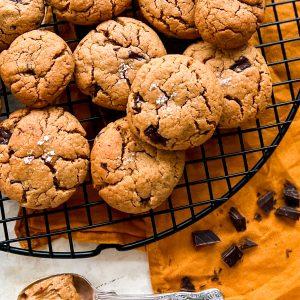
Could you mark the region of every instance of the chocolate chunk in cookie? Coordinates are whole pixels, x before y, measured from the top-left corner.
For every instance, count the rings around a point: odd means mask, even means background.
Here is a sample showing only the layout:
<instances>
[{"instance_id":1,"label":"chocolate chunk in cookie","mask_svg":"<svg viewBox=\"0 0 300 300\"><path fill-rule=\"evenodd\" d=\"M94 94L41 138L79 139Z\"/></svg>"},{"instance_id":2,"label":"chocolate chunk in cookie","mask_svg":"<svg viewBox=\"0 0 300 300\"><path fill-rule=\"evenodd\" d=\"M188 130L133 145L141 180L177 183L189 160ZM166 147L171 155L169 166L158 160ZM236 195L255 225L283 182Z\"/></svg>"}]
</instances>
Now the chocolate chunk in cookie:
<instances>
[{"instance_id":1,"label":"chocolate chunk in cookie","mask_svg":"<svg viewBox=\"0 0 300 300\"><path fill-rule=\"evenodd\" d=\"M211 43L220 48L229 49L238 48L246 44L247 42L255 32L258 26L263 20L264 14L265 0L199 0L196 5L195 12L195 23L203 40Z\"/></svg>"},{"instance_id":2,"label":"chocolate chunk in cookie","mask_svg":"<svg viewBox=\"0 0 300 300\"><path fill-rule=\"evenodd\" d=\"M54 103L56 99L65 89L72 77L75 65L72 53L70 49L64 40L52 32L44 30L33 30L18 37L10 46L8 50L3 51L0 55L0 74L5 84L11 91L18 100L28 106L35 108L40 108Z\"/></svg>"},{"instance_id":3,"label":"chocolate chunk in cookie","mask_svg":"<svg viewBox=\"0 0 300 300\"><path fill-rule=\"evenodd\" d=\"M211 44L206 42L199 42L188 47L184 53L185 55L190 56L209 66L216 75L218 79L224 94L224 101L225 105L219 126L225 128L234 128L242 125L260 116L266 109L269 103L271 103L272 83L270 73L266 63L262 55L255 47L248 45L238 49L226 50L222 50L217 48Z\"/></svg>"},{"instance_id":4,"label":"chocolate chunk in cookie","mask_svg":"<svg viewBox=\"0 0 300 300\"><path fill-rule=\"evenodd\" d=\"M183 150L198 146L208 140L212 135L219 121L222 111L224 101L220 86L214 74L208 67L194 59L181 55L168 55L163 57L154 59L140 69L132 85L131 93L128 100L127 113L128 122L132 131L144 141L160 149L173 150ZM143 99L143 101L137 101L137 99Z\"/></svg>"},{"instance_id":5,"label":"chocolate chunk in cookie","mask_svg":"<svg viewBox=\"0 0 300 300\"><path fill-rule=\"evenodd\" d=\"M5 49L7 49L12 42L20 35L31 30L38 28L42 21L45 13L44 0L32 0L28 1L24 0L1 0L0 3L0 52Z\"/></svg>"},{"instance_id":6,"label":"chocolate chunk in cookie","mask_svg":"<svg viewBox=\"0 0 300 300\"><path fill-rule=\"evenodd\" d=\"M121 110L125 110L132 82L139 68L153 58L165 55L166 51L161 41L156 33L150 27L139 21L131 18L121 17L114 20L110 20L99 25L95 30L90 32L80 43L74 53L76 62L75 76L77 85L82 92L93 97L93 102L101 106L112 109Z\"/></svg>"},{"instance_id":7,"label":"chocolate chunk in cookie","mask_svg":"<svg viewBox=\"0 0 300 300\"><path fill-rule=\"evenodd\" d=\"M146 143L143 142L131 133L126 118L123 118L111 123L101 131L101 133L95 140L91 155L91 164L93 183L99 194L110 206L124 212L133 213L140 213L148 211L156 207L166 200L179 180L183 172L184 164L184 151L171 151L159 150Z\"/></svg>"},{"instance_id":8,"label":"chocolate chunk in cookie","mask_svg":"<svg viewBox=\"0 0 300 300\"><path fill-rule=\"evenodd\" d=\"M83 182L87 174L89 163L89 146L85 137L85 132L79 122L74 116L60 108L53 108L39 110L33 110L25 109L19 110L11 114L9 118L1 123L0 136L0 190L10 198L19 202L21 206L33 209L53 208L58 206L69 199L75 191L77 186Z\"/></svg>"}]
</instances>

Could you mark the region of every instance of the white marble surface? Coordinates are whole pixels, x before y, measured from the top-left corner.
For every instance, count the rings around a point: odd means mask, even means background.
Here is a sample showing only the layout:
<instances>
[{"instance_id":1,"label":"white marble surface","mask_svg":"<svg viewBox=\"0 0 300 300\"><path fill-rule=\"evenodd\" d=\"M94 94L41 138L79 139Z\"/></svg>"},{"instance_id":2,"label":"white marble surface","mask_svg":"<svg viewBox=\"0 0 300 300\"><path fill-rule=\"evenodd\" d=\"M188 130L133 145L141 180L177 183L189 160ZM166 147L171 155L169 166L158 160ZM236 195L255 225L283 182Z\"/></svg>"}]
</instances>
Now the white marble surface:
<instances>
[{"instance_id":1,"label":"white marble surface","mask_svg":"<svg viewBox=\"0 0 300 300\"><path fill-rule=\"evenodd\" d=\"M124 293L152 293L150 281L148 262L146 254L136 250L124 252L119 252L113 249L103 250L98 256L85 259L68 259L64 260L58 259L46 259L22 256L3 252L0 251L0 300L15 300L19 292L26 286L34 281L44 277L60 273L77 273L87 278L94 286L99 288L104 291L114 291L121 294ZM6 218L16 216L18 211L18 204L14 201L4 201ZM60 239L53 242L53 249L56 251L63 251L68 248L66 239ZM95 245L74 242L75 251L82 251L94 249ZM14 228L14 224L12 221L8 226L9 235L11 238L15 237ZM0 241L4 240L2 224L0 226ZM13 245L18 247L18 244Z\"/></svg>"},{"instance_id":2,"label":"white marble surface","mask_svg":"<svg viewBox=\"0 0 300 300\"><path fill-rule=\"evenodd\" d=\"M147 258L145 253L135 250L124 252L109 249L104 251L96 257L85 259L68 260L46 259L27 257L0 252L0 263L1 268L0 277L0 300L16 300L18 293L27 285L36 280L49 275L68 272L73 273L77 273L87 278L94 286L99 288L104 291L115 291L120 294L125 293L152 293Z\"/></svg>"}]
</instances>

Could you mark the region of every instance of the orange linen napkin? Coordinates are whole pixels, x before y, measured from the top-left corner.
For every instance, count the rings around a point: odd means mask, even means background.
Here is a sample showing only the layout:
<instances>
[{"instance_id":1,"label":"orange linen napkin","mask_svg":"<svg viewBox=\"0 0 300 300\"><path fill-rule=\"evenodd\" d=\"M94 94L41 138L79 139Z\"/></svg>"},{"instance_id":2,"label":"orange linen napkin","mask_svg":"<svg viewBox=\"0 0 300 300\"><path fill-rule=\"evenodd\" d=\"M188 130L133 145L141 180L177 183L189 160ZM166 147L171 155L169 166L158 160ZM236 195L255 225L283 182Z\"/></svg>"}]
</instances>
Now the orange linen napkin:
<instances>
[{"instance_id":1,"label":"orange linen napkin","mask_svg":"<svg viewBox=\"0 0 300 300\"><path fill-rule=\"evenodd\" d=\"M155 292L177 291L182 277L189 276L197 289L215 286L219 287L227 299L249 300L254 299L275 300L300 299L300 290L299 223L277 218L272 213L260 222L253 220L255 212L259 211L256 204L257 194L272 190L276 192L277 207L283 205L282 194L282 187L285 180L290 180L300 188L300 154L298 150L300 145L300 113L294 122L273 156L246 186L227 203L205 218L187 229L146 247L148 253L153 287ZM73 239L88 242L122 244L138 240L153 234L150 220L148 218L71 233ZM84 203L83 193L87 192L89 196L92 223L106 223L110 213L115 221L127 215L113 210L109 211L104 204L99 204L97 195L90 184L85 191L81 187L66 205L73 208ZM188 190L185 186L177 187L172 196L172 204L175 209L189 203L188 199L194 203L210 198L208 184L192 184ZM249 237L260 245L256 248L245 250L244 260L231 269L221 261L220 255L231 243L240 241L244 237ZM70 219L71 228L88 225L89 219L86 208L69 210L69 217L62 213L49 214L50 231L66 229L66 216ZM283 49L288 59L300 57L300 41L291 41L283 45L278 44L264 48L268 63L284 60ZM261 33L264 44L282 39L292 39L299 36L297 24L294 20L280 25L282 36L279 36L277 27L273 25L262 29ZM193 248L191 232L200 229L210 229L216 232L223 241L219 244L198 249ZM44 216L41 212L39 217L28 219L28 228L25 227L24 221L16 222L16 235L20 237L47 232ZM275 85L274 92L277 103L293 100L300 84L296 83L290 84ZM237 233L229 220L227 213L231 206L237 207L249 222L245 232ZM206 175L203 162L186 165L185 179L193 183L205 179ZM228 189L227 185L237 183L243 176L229 178L229 183L225 180L213 181L210 186L216 198L221 197ZM300 3L290 2L277 6L279 20L295 19L294 8L300 9ZM229 175L246 171L242 156L232 156L225 159ZM223 153L232 153L242 149L237 135L222 136ZM273 82L282 82L288 80L285 63L273 65L271 69ZM251 132L243 134L245 150L261 147L258 132ZM172 227L172 220L169 213L155 216L157 233ZM224 176L224 169L221 160L211 160L207 162L211 177ZM220 148L217 139L212 139L201 148L210 156L220 155ZM260 131L265 146L270 145L278 132L278 126ZM73 106L73 112L79 119L90 117L90 111L86 104L79 103ZM189 208L174 212L174 218L177 224L191 217ZM276 123L273 110L272 108L260 118L261 125ZM247 153L248 168L251 169L262 155L261 151ZM300 77L299 61L290 61L288 65L293 79ZM187 152L187 160L200 159L204 152L197 148ZM278 107L279 118L284 121L291 105ZM266 23L275 21L274 9L270 6L266 11ZM47 239L34 239L32 246L37 247L47 244ZM71 87L72 99L82 97L75 87ZM219 281L211 281L212 275L220 270ZM92 136L92 125L87 122L83 125ZM166 203L157 209L167 209L170 205ZM194 213L199 212L203 207L194 207ZM22 247L28 248L27 242L21 242ZM287 259L286 249L292 250ZM258 45L257 37L253 42Z\"/></svg>"}]
</instances>

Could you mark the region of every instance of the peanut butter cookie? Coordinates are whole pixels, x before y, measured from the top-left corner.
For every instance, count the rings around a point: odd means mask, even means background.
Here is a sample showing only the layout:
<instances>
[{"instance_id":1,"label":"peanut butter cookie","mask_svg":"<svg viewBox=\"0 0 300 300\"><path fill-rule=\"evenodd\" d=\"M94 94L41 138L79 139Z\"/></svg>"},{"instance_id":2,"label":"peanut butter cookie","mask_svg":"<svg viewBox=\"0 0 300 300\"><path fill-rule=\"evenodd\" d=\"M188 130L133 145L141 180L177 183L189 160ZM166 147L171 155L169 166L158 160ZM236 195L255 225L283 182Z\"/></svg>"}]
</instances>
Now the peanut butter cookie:
<instances>
[{"instance_id":1,"label":"peanut butter cookie","mask_svg":"<svg viewBox=\"0 0 300 300\"><path fill-rule=\"evenodd\" d=\"M61 108L51 108L40 110L21 109L11 114L9 118L0 124L0 190L10 198L19 202L21 206L33 209L53 208L58 206L69 199L75 191L77 186L83 182L87 174L89 162L89 146L85 137L85 132L78 120L72 115Z\"/></svg>"},{"instance_id":2,"label":"peanut butter cookie","mask_svg":"<svg viewBox=\"0 0 300 300\"><path fill-rule=\"evenodd\" d=\"M62 93L70 81L73 75L75 63L72 53L65 41L55 34L49 31L43 30L33 30L18 37L10 46L8 50L3 51L0 55L0 74L5 84L11 91L19 101L31 107L40 108L54 103L58 95Z\"/></svg>"},{"instance_id":3,"label":"peanut butter cookie","mask_svg":"<svg viewBox=\"0 0 300 300\"><path fill-rule=\"evenodd\" d=\"M72 23L83 25L87 25L96 24L113 18L119 15L127 8L131 6L131 0L84 0L86 1L78 0L46 0L48 4L52 6L54 12L60 17Z\"/></svg>"},{"instance_id":4,"label":"peanut butter cookie","mask_svg":"<svg viewBox=\"0 0 300 300\"><path fill-rule=\"evenodd\" d=\"M152 1L144 0L139 0L139 4L143 15L147 20L151 24L158 30L169 36L175 37L183 39L194 39L199 37L199 33L195 25L194 17L195 11L195 0L170 0L156 0Z\"/></svg>"},{"instance_id":5,"label":"peanut butter cookie","mask_svg":"<svg viewBox=\"0 0 300 300\"><path fill-rule=\"evenodd\" d=\"M223 50L215 48L213 45L205 42L199 42L188 47L184 54L192 57L204 63L211 68L218 78L224 94L224 107L219 126L225 128L235 128L257 117L264 112L267 106L271 102L272 84L270 73L265 61L262 55L255 47L248 45L238 49L230 50Z\"/></svg>"},{"instance_id":6,"label":"peanut butter cookie","mask_svg":"<svg viewBox=\"0 0 300 300\"><path fill-rule=\"evenodd\" d=\"M12 42L20 35L28 31L38 28L42 21L45 13L44 0L1 0L0 3L0 52L5 49L7 49Z\"/></svg>"},{"instance_id":7,"label":"peanut butter cookie","mask_svg":"<svg viewBox=\"0 0 300 300\"><path fill-rule=\"evenodd\" d=\"M75 76L77 85L82 92L93 97L93 102L104 107L119 110L126 110L126 106L130 90L131 84L136 75L138 69L153 58L165 55L166 51L162 43L156 33L149 27L140 21L125 17L121 17L114 20L107 21L101 24L94 30L89 33L80 43L74 53L76 65L75 72Z\"/></svg>"},{"instance_id":8,"label":"peanut butter cookie","mask_svg":"<svg viewBox=\"0 0 300 300\"><path fill-rule=\"evenodd\" d=\"M171 193L173 189L178 182L183 172L185 156L183 151L171 151L159 150L140 140L132 134L129 128L127 120L124 118L111 123L99 133L94 143L91 155L91 165L93 181L95 188L99 191L99 195L111 206L121 211L129 213L140 213L148 211L160 205Z\"/></svg>"},{"instance_id":9,"label":"peanut butter cookie","mask_svg":"<svg viewBox=\"0 0 300 300\"><path fill-rule=\"evenodd\" d=\"M222 113L223 103L223 97L221 89L213 72L205 65L189 57L181 55L168 55L161 58L153 59L139 70L132 86L132 90L129 97L127 109L127 116L129 124L133 132L143 140L160 149L173 150L183 150L197 146L208 140L212 135L218 123Z\"/></svg>"},{"instance_id":10,"label":"peanut butter cookie","mask_svg":"<svg viewBox=\"0 0 300 300\"><path fill-rule=\"evenodd\" d=\"M246 44L256 30L259 24L263 21L265 4L265 0L199 0L196 5L195 14L195 23L203 39L204 40L211 43L220 48L231 49L240 47Z\"/></svg>"}]
</instances>

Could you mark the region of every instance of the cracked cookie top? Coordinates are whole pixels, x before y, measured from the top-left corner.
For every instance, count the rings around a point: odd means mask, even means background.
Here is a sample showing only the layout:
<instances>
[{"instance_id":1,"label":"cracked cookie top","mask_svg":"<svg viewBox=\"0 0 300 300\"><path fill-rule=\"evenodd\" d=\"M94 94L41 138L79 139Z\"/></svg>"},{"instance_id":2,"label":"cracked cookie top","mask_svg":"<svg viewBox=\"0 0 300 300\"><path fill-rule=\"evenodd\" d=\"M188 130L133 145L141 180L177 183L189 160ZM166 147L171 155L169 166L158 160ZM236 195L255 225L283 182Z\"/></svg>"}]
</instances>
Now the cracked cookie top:
<instances>
[{"instance_id":1,"label":"cracked cookie top","mask_svg":"<svg viewBox=\"0 0 300 300\"><path fill-rule=\"evenodd\" d=\"M89 146L85 137L85 132L78 120L72 115L61 108L51 108L40 110L21 109L11 114L9 118L0 124L0 190L13 200L17 200L21 206L33 209L53 208L58 206L69 199L75 191L77 186L83 182L87 174L89 163Z\"/></svg>"},{"instance_id":2,"label":"cracked cookie top","mask_svg":"<svg viewBox=\"0 0 300 300\"><path fill-rule=\"evenodd\" d=\"M101 24L94 30L89 33L80 43L74 53L76 65L75 70L76 83L82 92L93 97L93 102L104 107L119 110L126 110L126 106L131 84L136 75L138 69L153 58L165 55L166 51L161 41L156 33L149 27L140 21L125 17L121 17L114 20L107 21Z\"/></svg>"},{"instance_id":3,"label":"cracked cookie top","mask_svg":"<svg viewBox=\"0 0 300 300\"><path fill-rule=\"evenodd\" d=\"M195 14L195 23L203 39L204 40L211 43L220 48L231 49L240 47L246 44L256 30L259 24L263 21L265 4L265 0L199 0L196 5Z\"/></svg>"},{"instance_id":4,"label":"cracked cookie top","mask_svg":"<svg viewBox=\"0 0 300 300\"><path fill-rule=\"evenodd\" d=\"M182 150L198 146L208 140L212 135L219 121L222 112L223 104L223 97L221 89L213 72L206 66L200 62L189 57L181 55L168 55L161 58L157 58L152 60L138 71L136 78L133 83L131 92L128 100L127 113L128 122L133 132L143 140L160 149L173 150Z\"/></svg>"},{"instance_id":5,"label":"cracked cookie top","mask_svg":"<svg viewBox=\"0 0 300 300\"><path fill-rule=\"evenodd\" d=\"M264 112L267 106L271 102L272 84L270 73L266 63L259 50L252 46L247 45L239 49L227 50L216 49L212 44L205 42L199 42L188 47L184 54L192 57L204 63L211 68L219 80L225 98L223 112L219 126L225 128L235 128L257 117Z\"/></svg>"},{"instance_id":6,"label":"cracked cookie top","mask_svg":"<svg viewBox=\"0 0 300 300\"><path fill-rule=\"evenodd\" d=\"M195 9L195 0L155 0L151 1L147 0L138 0L142 14L148 21L150 23L158 30L169 36L175 37L183 39L194 39L199 37L199 33L195 25L194 19Z\"/></svg>"},{"instance_id":7,"label":"cracked cookie top","mask_svg":"<svg viewBox=\"0 0 300 300\"><path fill-rule=\"evenodd\" d=\"M99 191L99 195L112 207L124 212L131 213L140 213L148 211L158 206L169 197L182 175L185 161L185 155L183 151L171 151L159 150L146 143L143 142L132 134L129 128L126 118L123 118L111 123L101 131L95 140L91 155L91 167L94 186Z\"/></svg>"},{"instance_id":8,"label":"cracked cookie top","mask_svg":"<svg viewBox=\"0 0 300 300\"><path fill-rule=\"evenodd\" d=\"M33 30L22 35L15 39L8 50L3 51L0 55L0 74L5 84L11 91L19 101L33 108L40 108L48 105L53 104L58 95L62 93L70 81L74 71L74 59L71 50L62 38L52 32L44 30Z\"/></svg>"},{"instance_id":9,"label":"cracked cookie top","mask_svg":"<svg viewBox=\"0 0 300 300\"><path fill-rule=\"evenodd\" d=\"M1 0L0 3L0 52L5 49L7 49L12 42L20 35L28 31L38 28L44 17L45 11L44 4L44 0Z\"/></svg>"},{"instance_id":10,"label":"cracked cookie top","mask_svg":"<svg viewBox=\"0 0 300 300\"><path fill-rule=\"evenodd\" d=\"M131 6L131 0L71 0L45 0L51 7L52 5L53 10L57 15L66 20L73 23L83 25L87 25L96 24L113 18L119 15L127 8Z\"/></svg>"}]
</instances>

